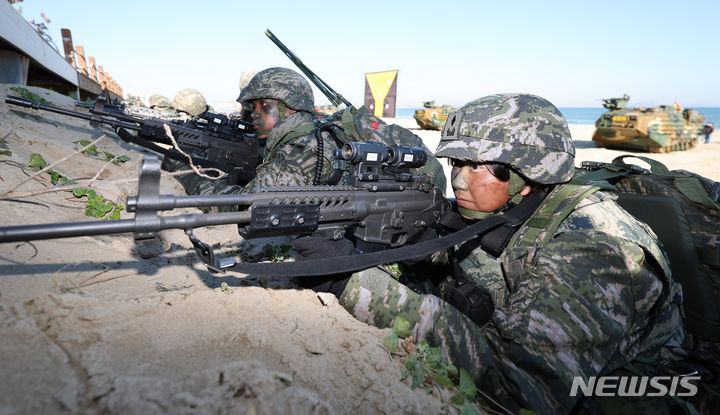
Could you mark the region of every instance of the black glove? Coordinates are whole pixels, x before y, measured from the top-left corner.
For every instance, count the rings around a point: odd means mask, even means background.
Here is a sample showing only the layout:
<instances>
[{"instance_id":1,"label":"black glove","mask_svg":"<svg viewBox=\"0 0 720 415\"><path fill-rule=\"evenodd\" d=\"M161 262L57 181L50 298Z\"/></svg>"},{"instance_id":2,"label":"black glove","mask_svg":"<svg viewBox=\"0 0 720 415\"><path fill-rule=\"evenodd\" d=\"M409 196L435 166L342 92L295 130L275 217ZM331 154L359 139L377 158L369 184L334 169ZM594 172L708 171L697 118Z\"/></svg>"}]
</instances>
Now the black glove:
<instances>
[{"instance_id":1,"label":"black glove","mask_svg":"<svg viewBox=\"0 0 720 415\"><path fill-rule=\"evenodd\" d=\"M344 238L337 240L330 240L323 237L313 236L306 236L297 238L293 242L293 246L298 253L297 260L300 261L309 259L351 255L354 250L353 244L348 240Z\"/></svg>"},{"instance_id":2,"label":"black glove","mask_svg":"<svg viewBox=\"0 0 720 415\"><path fill-rule=\"evenodd\" d=\"M298 253L297 260L299 261L317 258L321 258L350 255L354 252L353 244L348 240L343 238L339 240L330 240L324 237L310 236L300 237L293 241L293 246ZM305 288L309 288L316 292L328 292L334 294L337 298L341 295L350 277L348 273L340 273L331 275L300 277L296 278L296 282L301 286Z\"/></svg>"}]
</instances>

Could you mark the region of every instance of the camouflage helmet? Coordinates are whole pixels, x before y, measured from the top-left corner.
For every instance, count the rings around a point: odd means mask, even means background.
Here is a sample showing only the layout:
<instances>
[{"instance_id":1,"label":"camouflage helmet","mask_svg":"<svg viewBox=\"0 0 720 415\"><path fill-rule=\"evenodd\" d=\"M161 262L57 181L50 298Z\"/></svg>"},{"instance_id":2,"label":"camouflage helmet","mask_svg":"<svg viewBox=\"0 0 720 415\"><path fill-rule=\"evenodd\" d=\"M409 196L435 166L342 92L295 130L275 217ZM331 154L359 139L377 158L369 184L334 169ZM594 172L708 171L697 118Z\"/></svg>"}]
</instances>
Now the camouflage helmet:
<instances>
[{"instance_id":1,"label":"camouflage helmet","mask_svg":"<svg viewBox=\"0 0 720 415\"><path fill-rule=\"evenodd\" d=\"M282 102L289 108L296 110L310 112L314 112L314 98L312 90L307 80L295 71L285 68L275 67L266 69L257 73L241 91L237 101L242 104L246 101L256 99L269 98L278 100Z\"/></svg>"},{"instance_id":2,"label":"camouflage helmet","mask_svg":"<svg viewBox=\"0 0 720 415\"><path fill-rule=\"evenodd\" d=\"M252 69L254 70L249 70L242 73L240 77L239 83L239 87L241 91L249 82L258 72L259 71Z\"/></svg>"},{"instance_id":3,"label":"camouflage helmet","mask_svg":"<svg viewBox=\"0 0 720 415\"><path fill-rule=\"evenodd\" d=\"M574 160L575 150L566 120L557 108L548 101L538 96L526 94L498 94L477 99L465 105L455 112L449 115L442 132L441 139L435 154L436 156L468 161L487 162L496 162L506 164L530 180L542 184L550 184L566 182L572 178L574 171Z\"/></svg>"},{"instance_id":4,"label":"camouflage helmet","mask_svg":"<svg viewBox=\"0 0 720 415\"><path fill-rule=\"evenodd\" d=\"M149 97L148 101L150 107L172 108L173 104L168 98L160 94L154 94Z\"/></svg>"},{"instance_id":5,"label":"camouflage helmet","mask_svg":"<svg viewBox=\"0 0 720 415\"><path fill-rule=\"evenodd\" d=\"M194 89L188 88L180 91L176 94L171 105L176 109L187 113L192 116L196 116L206 111L207 105L205 98L200 92Z\"/></svg>"}]
</instances>

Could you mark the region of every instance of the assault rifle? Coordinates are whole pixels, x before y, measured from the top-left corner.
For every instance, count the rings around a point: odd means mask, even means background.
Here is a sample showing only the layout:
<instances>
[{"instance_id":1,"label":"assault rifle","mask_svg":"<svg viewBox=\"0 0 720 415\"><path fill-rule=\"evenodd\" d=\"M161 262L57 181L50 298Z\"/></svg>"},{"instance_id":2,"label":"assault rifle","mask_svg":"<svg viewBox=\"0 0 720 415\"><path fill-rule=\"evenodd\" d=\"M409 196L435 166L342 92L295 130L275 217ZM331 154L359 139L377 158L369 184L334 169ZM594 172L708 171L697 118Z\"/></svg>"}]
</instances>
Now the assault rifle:
<instances>
[{"instance_id":1,"label":"assault rifle","mask_svg":"<svg viewBox=\"0 0 720 415\"><path fill-rule=\"evenodd\" d=\"M126 116L143 119L151 118L160 120L178 122L183 122L191 118L185 114L159 110L136 105L121 104L116 101L111 103L104 91L102 91L93 104L79 101L75 101L75 106L85 108L97 112L104 111L121 117Z\"/></svg>"},{"instance_id":2,"label":"assault rifle","mask_svg":"<svg viewBox=\"0 0 720 415\"><path fill-rule=\"evenodd\" d=\"M193 229L212 225L237 224L241 235L248 238L288 235L318 234L334 239L342 238L347 233L364 242L389 247L397 247L413 241L436 223L441 216L451 208L450 202L442 196L441 190L432 185L428 176L413 176L409 169L422 166L428 157L422 148L399 145L388 146L378 142L351 142L334 151L334 157L348 163L356 180L354 186L272 187L254 189L253 193L243 194L181 196L159 194L160 166L158 158L151 156L144 158L140 171L138 195L126 198L127 211L136 213L133 219L15 226L0 228L0 242L10 242L134 232L136 239L152 238L156 232L166 229L184 229L197 252L210 271L216 272L244 265L265 265L261 264L236 264L235 258L217 258L210 247L193 235ZM159 216L157 212L186 207L209 207L213 206L240 206L242 210L235 212Z\"/></svg>"},{"instance_id":3,"label":"assault rifle","mask_svg":"<svg viewBox=\"0 0 720 415\"><path fill-rule=\"evenodd\" d=\"M5 99L6 103L34 109L39 109L77 118L85 119L93 123L110 125L124 141L142 146L179 161L188 161L188 155L196 166L216 168L228 174L228 183L243 185L250 181L255 175L255 167L261 163L260 149L252 131L252 125L237 118L229 119L221 114L205 113L196 120L192 119L182 123L151 119L140 119L111 109L106 109L102 100L97 100L89 114L65 109L18 97L8 95ZM177 144L177 148L164 129L168 126ZM172 146L167 148L160 145Z\"/></svg>"}]
</instances>

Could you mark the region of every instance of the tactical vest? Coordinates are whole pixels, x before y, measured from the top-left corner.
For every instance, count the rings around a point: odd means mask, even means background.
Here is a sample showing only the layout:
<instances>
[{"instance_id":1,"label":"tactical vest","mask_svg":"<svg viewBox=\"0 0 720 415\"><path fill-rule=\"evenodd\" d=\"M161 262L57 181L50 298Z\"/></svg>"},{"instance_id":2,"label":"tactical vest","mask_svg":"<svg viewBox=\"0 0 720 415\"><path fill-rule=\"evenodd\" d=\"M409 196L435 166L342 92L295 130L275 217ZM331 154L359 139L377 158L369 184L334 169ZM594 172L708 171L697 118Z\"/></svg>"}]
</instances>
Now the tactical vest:
<instances>
[{"instance_id":1,"label":"tactical vest","mask_svg":"<svg viewBox=\"0 0 720 415\"><path fill-rule=\"evenodd\" d=\"M283 146L300 137L315 134L319 145L322 141L321 134L330 134L335 142L338 148L346 143L354 141L376 141L381 142L389 146L395 144L407 145L423 148L429 156L426 165L416 170L416 174L427 174L431 176L432 183L439 187L444 195L446 187L446 178L440 162L424 144L421 138L408 130L397 125L389 125L379 118L371 114L363 106L359 109L349 107L330 116L315 121L303 123L276 143L269 150L266 160L271 160ZM322 171L322 165L317 169ZM324 150L319 148L319 153Z\"/></svg>"}]
</instances>

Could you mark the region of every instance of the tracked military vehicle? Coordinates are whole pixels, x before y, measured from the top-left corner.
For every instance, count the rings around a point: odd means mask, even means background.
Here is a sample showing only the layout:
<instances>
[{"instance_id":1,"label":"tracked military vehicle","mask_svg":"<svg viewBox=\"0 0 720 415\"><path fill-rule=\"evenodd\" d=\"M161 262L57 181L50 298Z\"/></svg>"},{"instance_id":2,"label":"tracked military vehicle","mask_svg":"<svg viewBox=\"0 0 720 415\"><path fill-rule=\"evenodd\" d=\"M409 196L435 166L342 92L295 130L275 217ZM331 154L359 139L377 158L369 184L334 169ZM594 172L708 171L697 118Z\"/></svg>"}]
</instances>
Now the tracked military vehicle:
<instances>
[{"instance_id":1,"label":"tracked military vehicle","mask_svg":"<svg viewBox=\"0 0 720 415\"><path fill-rule=\"evenodd\" d=\"M665 152L687 150L695 145L701 133L705 117L692 109L683 109L676 104L672 106L663 106L648 108L627 108L629 96L625 94L622 98L609 98L603 100L603 105L608 111L602 114L595 124L596 128L592 138L597 147L602 147L628 149L653 152Z\"/></svg>"},{"instance_id":2,"label":"tracked military vehicle","mask_svg":"<svg viewBox=\"0 0 720 415\"><path fill-rule=\"evenodd\" d=\"M436 130L441 130L448 117L448 114L456 110L452 106L445 105L438 107L434 105L434 101L427 101L422 103L425 109L421 110L416 110L414 114L414 118L421 129Z\"/></svg>"}]
</instances>

